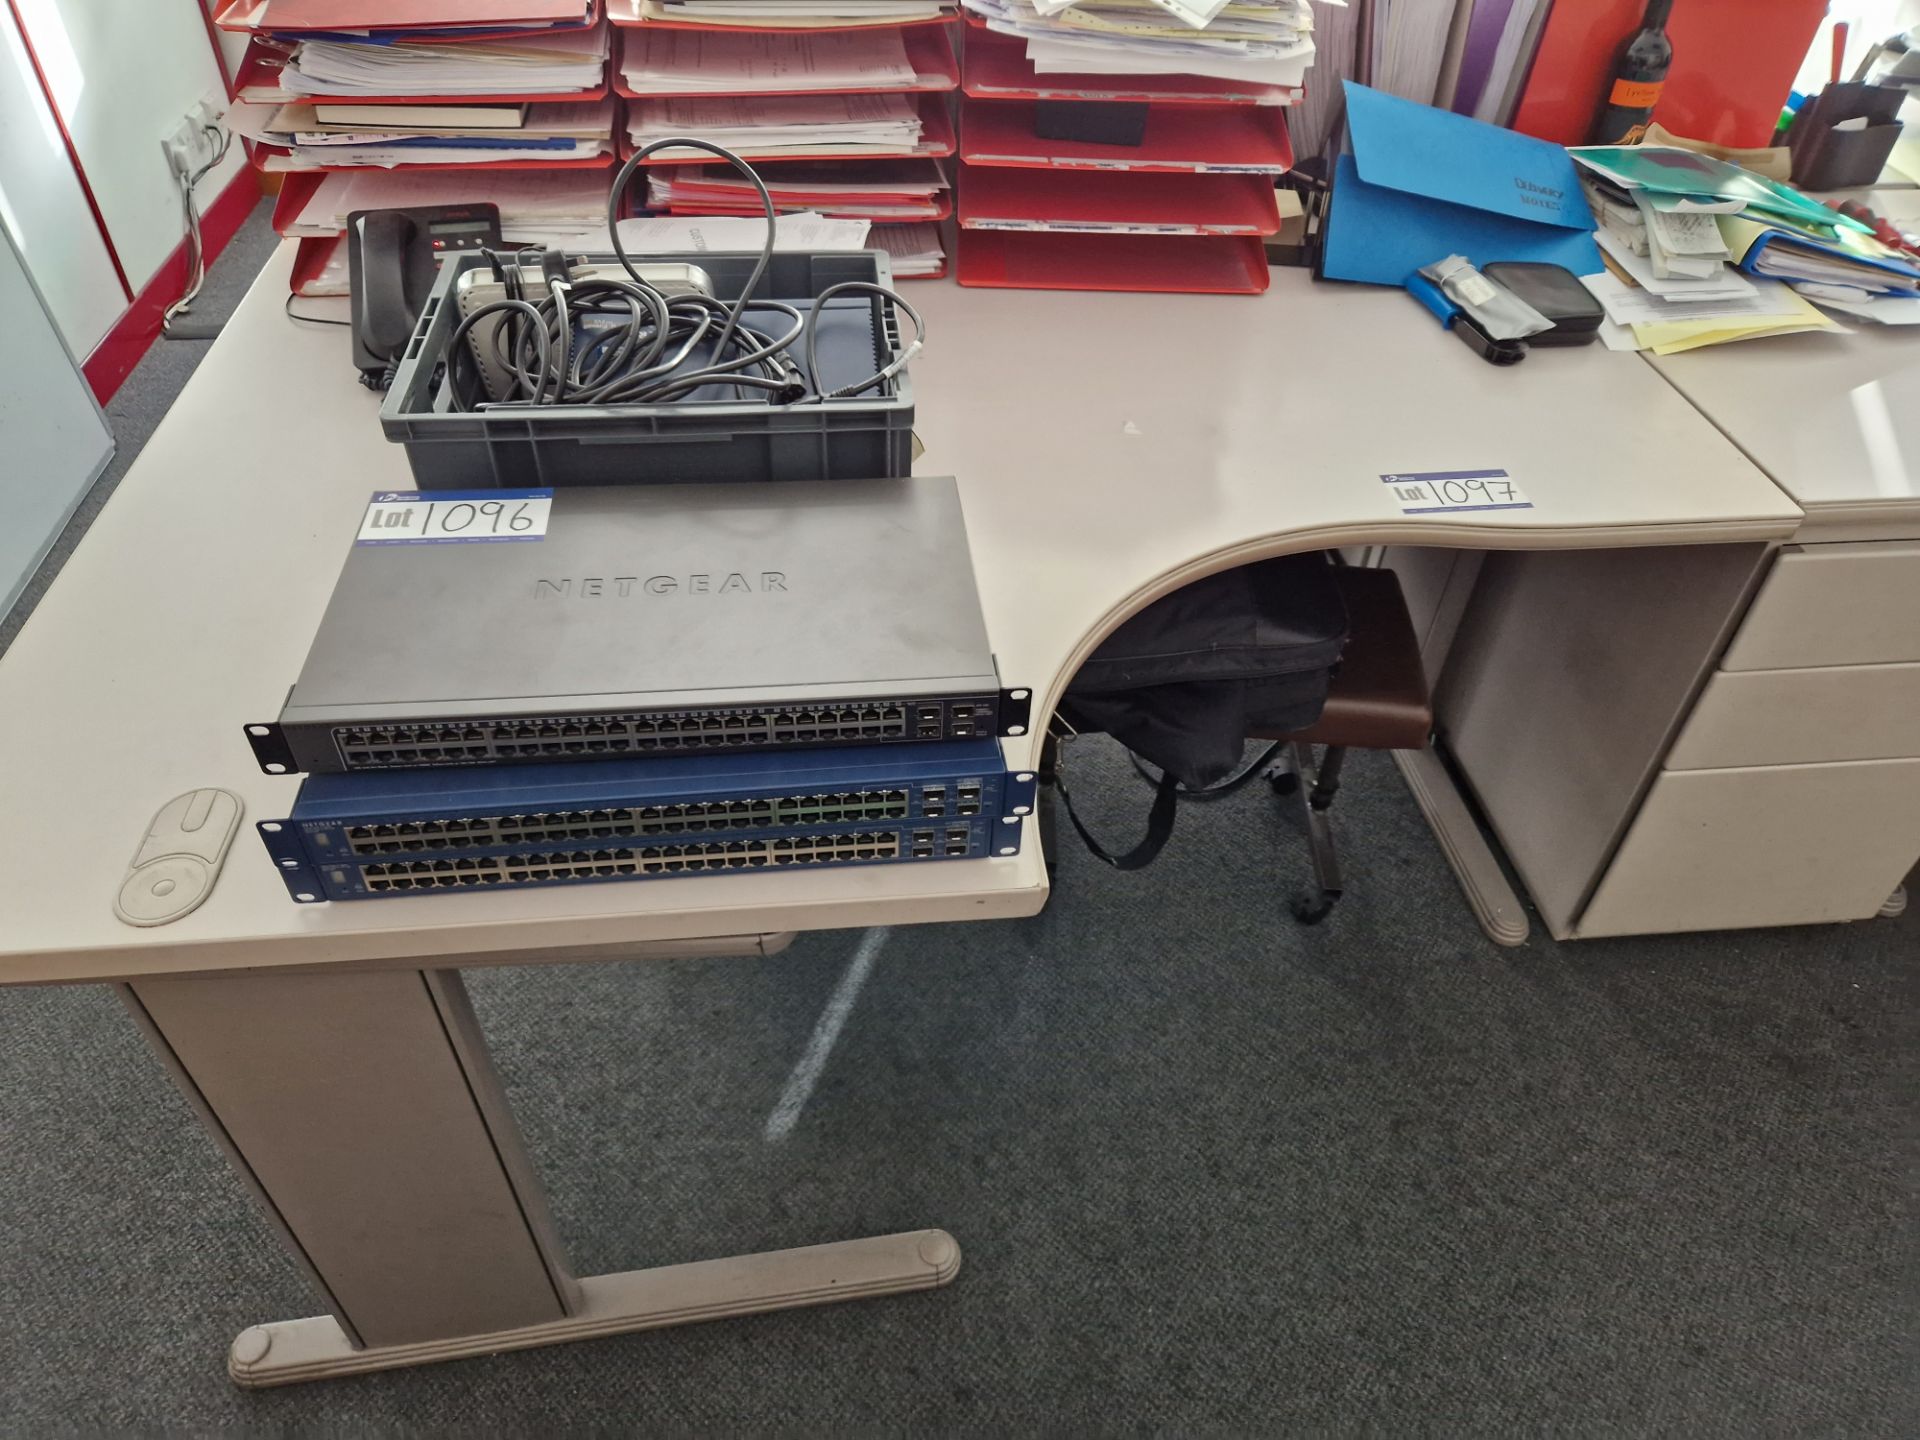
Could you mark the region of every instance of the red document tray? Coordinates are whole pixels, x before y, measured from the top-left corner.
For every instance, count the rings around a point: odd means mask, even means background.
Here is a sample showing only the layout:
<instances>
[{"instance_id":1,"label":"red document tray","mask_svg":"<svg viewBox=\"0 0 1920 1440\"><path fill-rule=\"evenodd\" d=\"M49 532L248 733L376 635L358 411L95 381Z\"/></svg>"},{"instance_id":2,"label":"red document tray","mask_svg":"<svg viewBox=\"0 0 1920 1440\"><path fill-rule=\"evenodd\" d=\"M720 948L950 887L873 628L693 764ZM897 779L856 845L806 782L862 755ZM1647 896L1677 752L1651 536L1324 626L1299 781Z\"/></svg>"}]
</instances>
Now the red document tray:
<instances>
[{"instance_id":1,"label":"red document tray","mask_svg":"<svg viewBox=\"0 0 1920 1440\"><path fill-rule=\"evenodd\" d=\"M930 274L895 275L895 281L902 282L944 279L952 267L952 244L950 235L943 229L942 242L945 255L938 269ZM895 224L910 224L927 223L923 221L883 221L874 223L870 236ZM881 248L876 240L870 240L875 248Z\"/></svg>"},{"instance_id":2,"label":"red document tray","mask_svg":"<svg viewBox=\"0 0 1920 1440\"><path fill-rule=\"evenodd\" d=\"M308 295L310 286L318 279L332 259L337 249L346 242L343 234L335 236L302 238L298 243L290 277L290 292L297 295Z\"/></svg>"},{"instance_id":3,"label":"red document tray","mask_svg":"<svg viewBox=\"0 0 1920 1440\"><path fill-rule=\"evenodd\" d=\"M321 184L325 172L287 172L275 201L271 223L275 232L285 237Z\"/></svg>"},{"instance_id":4,"label":"red document tray","mask_svg":"<svg viewBox=\"0 0 1920 1440\"><path fill-rule=\"evenodd\" d=\"M1037 235L1005 230L964 230L960 231L959 283L1013 290L1104 290L1147 291L1183 295L1258 295L1267 288L1267 253L1252 236L1138 235Z\"/></svg>"},{"instance_id":5,"label":"red document tray","mask_svg":"<svg viewBox=\"0 0 1920 1440\"><path fill-rule=\"evenodd\" d=\"M1041 138L1036 135L1034 102L979 100L965 105L961 158L971 165L1157 172L1285 173L1294 164L1283 111L1280 107L1185 106L1156 103L1149 108L1144 144L1134 147Z\"/></svg>"},{"instance_id":6,"label":"red document tray","mask_svg":"<svg viewBox=\"0 0 1920 1440\"><path fill-rule=\"evenodd\" d=\"M1185 75L1151 75L1123 76L1056 74L1039 75L1025 57L1024 45L1019 40L979 26L968 31L962 91L969 97L993 99L1040 99L1125 102L1165 101L1194 104L1253 104L1270 106L1291 103L1302 93L1297 88Z\"/></svg>"},{"instance_id":7,"label":"red document tray","mask_svg":"<svg viewBox=\"0 0 1920 1440\"><path fill-rule=\"evenodd\" d=\"M412 14L401 0L361 5L359 13L343 5L326 15L312 14L289 23L273 12L284 5L267 6L269 23L262 28L238 17L238 12L260 9L260 0L226 0L213 20L217 27L246 34L261 28L279 33L381 30L427 31L445 27L487 24L498 28L462 33L441 43L525 34L530 30L557 31L584 28L598 21L600 0L591 1L583 24L577 7L560 7L575 11L566 19L540 17L527 21L523 12L533 9L495 0L438 0L412 7ZM517 7L524 10L518 19L513 15Z\"/></svg>"},{"instance_id":8,"label":"red document tray","mask_svg":"<svg viewBox=\"0 0 1920 1440\"><path fill-rule=\"evenodd\" d=\"M809 152L790 152L742 155L752 162L788 160L881 160L911 158L940 158L953 155L956 142L945 99L938 96L922 96L918 104L923 125L922 143L917 148L892 152L878 152L855 155L821 155ZM689 151L685 156L654 155L647 160L646 165L697 163L715 163L715 157L707 153ZM622 133L619 153L622 159L630 158L636 148L629 135Z\"/></svg>"},{"instance_id":9,"label":"red document tray","mask_svg":"<svg viewBox=\"0 0 1920 1440\"><path fill-rule=\"evenodd\" d=\"M869 86L768 90L702 90L698 95L721 98L745 95L760 96L807 94L915 93L949 92L959 87L960 71L946 27L905 27L903 37L908 60L917 74L913 84L880 84ZM615 54L612 73L616 93L627 98L699 98L678 93L659 95L632 89L623 73L623 60L628 47L641 44L648 29L657 32L686 29L694 27L652 25L621 33L619 53Z\"/></svg>"},{"instance_id":10,"label":"red document tray","mask_svg":"<svg viewBox=\"0 0 1920 1440\"><path fill-rule=\"evenodd\" d=\"M1068 178L1038 170L968 166L961 171L960 225L968 228L1053 232L1112 232L1121 227L1137 227L1168 235L1269 235L1278 232L1281 222L1273 182L1264 175L1160 174L1081 174Z\"/></svg>"},{"instance_id":11,"label":"red document tray","mask_svg":"<svg viewBox=\"0 0 1920 1440\"><path fill-rule=\"evenodd\" d=\"M748 204L696 202L664 208L668 214L686 216L764 216L764 211L756 200ZM872 220L875 225L902 223L920 223L948 219L953 213L952 191L941 191L928 202L932 208L922 214L907 216L890 216ZM791 213L802 211L817 213L830 218L872 218L858 215L829 200L811 200L803 202L783 202L775 198L776 209ZM908 197L912 203L919 203L920 197Z\"/></svg>"},{"instance_id":12,"label":"red document tray","mask_svg":"<svg viewBox=\"0 0 1920 1440\"><path fill-rule=\"evenodd\" d=\"M600 0L595 0L585 19L571 19L555 26L538 20L530 25L514 25L505 20L489 29L466 29L445 35L424 36L424 32L454 25L467 25L467 19L394 19L389 6L380 6L379 25L321 25L314 23L287 25L270 9L268 25L253 25L235 16L240 12L257 8L260 0L228 0L212 21L224 30L248 36L264 31L270 35L300 35L301 31L315 31L322 34L369 30L400 31L432 40L432 44L479 44L484 40L509 40L524 35L563 35L568 31L587 31L598 25Z\"/></svg>"},{"instance_id":13,"label":"red document tray","mask_svg":"<svg viewBox=\"0 0 1920 1440\"><path fill-rule=\"evenodd\" d=\"M604 153L590 157L558 159L527 159L457 162L433 161L392 166L374 166L348 163L297 167L273 163L290 159L290 151L280 147L257 145L253 148L254 167L263 172L290 175L311 175L360 170L485 172L511 170L577 170L610 169L615 163L614 156Z\"/></svg>"},{"instance_id":14,"label":"red document tray","mask_svg":"<svg viewBox=\"0 0 1920 1440\"><path fill-rule=\"evenodd\" d=\"M1183 293L1258 294L1268 289L1269 275L1264 250L1258 238L1023 233L964 229L960 233L957 277L961 285L1029 289Z\"/></svg>"},{"instance_id":15,"label":"red document tray","mask_svg":"<svg viewBox=\"0 0 1920 1440\"><path fill-rule=\"evenodd\" d=\"M600 87L587 91L528 94L454 95L425 95L415 94L388 96L355 95L339 96L297 94L279 89L279 75L289 56L257 37L251 41L234 81L238 98L264 104L304 102L331 105L438 105L442 106L594 101L604 99L612 92L603 77ZM246 92L252 87L262 93L250 97Z\"/></svg>"},{"instance_id":16,"label":"red document tray","mask_svg":"<svg viewBox=\"0 0 1920 1440\"><path fill-rule=\"evenodd\" d=\"M641 18L638 0L606 0L607 15L614 25L619 27L725 31L744 33L757 33L762 30L781 33L792 33L797 27L777 27L653 20ZM883 28L913 28L938 25L943 26L953 23L956 15L948 14L930 19L909 21L880 20L867 23L849 23L838 25L804 27L805 33L823 33L836 30L859 30Z\"/></svg>"}]
</instances>

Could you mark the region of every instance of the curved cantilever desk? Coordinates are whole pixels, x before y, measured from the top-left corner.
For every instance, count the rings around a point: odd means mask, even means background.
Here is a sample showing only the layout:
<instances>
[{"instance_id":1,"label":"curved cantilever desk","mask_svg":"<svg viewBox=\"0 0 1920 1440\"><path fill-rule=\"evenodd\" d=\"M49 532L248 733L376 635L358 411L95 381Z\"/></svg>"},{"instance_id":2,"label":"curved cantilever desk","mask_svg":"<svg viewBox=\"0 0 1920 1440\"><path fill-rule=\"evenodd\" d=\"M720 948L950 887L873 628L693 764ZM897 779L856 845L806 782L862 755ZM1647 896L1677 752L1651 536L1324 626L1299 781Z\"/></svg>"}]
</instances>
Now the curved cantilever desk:
<instances>
[{"instance_id":1,"label":"curved cantilever desk","mask_svg":"<svg viewBox=\"0 0 1920 1440\"><path fill-rule=\"evenodd\" d=\"M19 760L0 768L1 983L119 983L131 1009L310 1277L331 1315L250 1328L235 1343L229 1369L241 1384L274 1384L945 1283L960 1263L954 1241L938 1230L578 1280L569 1274L456 972L469 965L758 951L787 931L1033 915L1048 893L1037 841L1005 860L296 907L244 832L208 902L173 925L134 930L110 906L146 822L167 798L207 785L233 790L253 817L286 813L295 782L260 774L238 731L241 720L274 712L299 666L368 493L409 482L404 454L380 436L376 398L352 382L341 331L295 326L281 315L290 247L267 270L0 666L0 751ZM914 372L923 472L957 474L1002 682L1032 688L1044 717L1083 657L1128 613L1199 575L1277 553L1345 544L1531 549L1777 541L1799 525L1798 509L1646 366L1597 350L1541 354L1513 371L1482 365L1399 293L1319 286L1285 274L1263 299L1070 295L918 287L930 344ZM1382 475L1504 468L1533 508L1407 517ZM1480 843L1429 794L1450 852ZM1015 765L1035 760L1031 735L1009 746Z\"/></svg>"}]
</instances>

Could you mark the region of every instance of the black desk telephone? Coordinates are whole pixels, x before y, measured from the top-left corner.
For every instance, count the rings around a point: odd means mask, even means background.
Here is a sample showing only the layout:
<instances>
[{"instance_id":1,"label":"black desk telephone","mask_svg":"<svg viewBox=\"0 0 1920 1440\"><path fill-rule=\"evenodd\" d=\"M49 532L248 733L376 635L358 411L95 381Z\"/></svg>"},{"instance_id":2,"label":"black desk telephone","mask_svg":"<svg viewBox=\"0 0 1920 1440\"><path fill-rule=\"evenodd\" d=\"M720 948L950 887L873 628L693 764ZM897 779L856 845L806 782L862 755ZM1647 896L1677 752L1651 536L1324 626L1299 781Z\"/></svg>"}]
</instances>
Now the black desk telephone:
<instances>
[{"instance_id":1,"label":"black desk telephone","mask_svg":"<svg viewBox=\"0 0 1920 1440\"><path fill-rule=\"evenodd\" d=\"M353 360L369 387L382 388L411 336L438 272L439 260L449 253L502 245L498 208L490 203L397 210L353 211L347 218Z\"/></svg>"}]
</instances>

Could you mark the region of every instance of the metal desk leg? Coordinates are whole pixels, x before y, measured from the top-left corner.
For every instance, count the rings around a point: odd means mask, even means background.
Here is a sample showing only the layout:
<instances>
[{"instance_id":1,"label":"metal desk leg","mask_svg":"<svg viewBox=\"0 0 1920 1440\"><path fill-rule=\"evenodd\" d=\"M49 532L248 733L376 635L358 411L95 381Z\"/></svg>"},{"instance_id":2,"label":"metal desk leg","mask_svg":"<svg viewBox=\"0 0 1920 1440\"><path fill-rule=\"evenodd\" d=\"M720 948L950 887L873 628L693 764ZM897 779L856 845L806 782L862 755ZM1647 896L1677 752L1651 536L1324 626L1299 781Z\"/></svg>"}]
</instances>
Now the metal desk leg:
<instances>
[{"instance_id":1,"label":"metal desk leg","mask_svg":"<svg viewBox=\"0 0 1920 1440\"><path fill-rule=\"evenodd\" d=\"M1400 750L1391 752L1404 780L1421 809L1484 932L1497 944L1512 947L1525 943L1530 932L1529 920L1504 872L1439 756L1429 747L1420 751Z\"/></svg>"},{"instance_id":2,"label":"metal desk leg","mask_svg":"<svg viewBox=\"0 0 1920 1440\"><path fill-rule=\"evenodd\" d=\"M937 1287L957 1274L960 1250L945 1231L930 1230L575 1280L570 1273L457 971L394 971L144 980L121 987L122 996L211 1132L220 1140L332 1314L250 1327L233 1342L228 1372L248 1388L353 1374L703 1320Z\"/></svg>"}]
</instances>

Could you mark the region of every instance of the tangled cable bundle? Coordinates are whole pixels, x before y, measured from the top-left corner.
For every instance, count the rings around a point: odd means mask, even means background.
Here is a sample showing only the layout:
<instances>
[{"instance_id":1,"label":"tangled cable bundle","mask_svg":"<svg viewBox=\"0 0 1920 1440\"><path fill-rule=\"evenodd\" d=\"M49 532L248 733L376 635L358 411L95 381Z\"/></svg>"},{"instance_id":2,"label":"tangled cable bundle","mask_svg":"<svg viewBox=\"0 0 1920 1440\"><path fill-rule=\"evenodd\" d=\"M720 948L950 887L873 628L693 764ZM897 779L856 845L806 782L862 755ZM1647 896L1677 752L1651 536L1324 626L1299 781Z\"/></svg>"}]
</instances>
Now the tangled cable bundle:
<instances>
[{"instance_id":1,"label":"tangled cable bundle","mask_svg":"<svg viewBox=\"0 0 1920 1440\"><path fill-rule=\"evenodd\" d=\"M747 162L722 147L691 137L665 137L640 148L621 168L609 195L607 220L612 249L629 278L573 277L559 251L520 250L509 265L487 252L507 295L465 315L449 341L450 364L477 365L469 340L481 322L500 317L482 339L508 381L507 393L472 408L554 405L664 404L682 400L708 384L764 392L772 405L793 405L854 398L886 382L921 351L925 332L919 312L893 290L870 281L845 281L823 288L805 312L782 301L753 298L773 258L777 216L764 182ZM621 201L642 162L666 147L689 147L714 155L742 173L758 191L767 223L766 239L740 295L729 303L701 293L664 293L646 280L621 241L617 222ZM817 383L818 322L831 299L863 293L889 301L911 319L916 337L901 354L870 377L823 392ZM544 296L529 298L522 275L530 254L545 276ZM784 327L778 335L742 319L749 309L777 317ZM591 315L613 323L588 327L590 337L576 343L575 323ZM470 409L464 397L479 387L454 383L450 386L455 409ZM704 364L681 369L711 336L711 354ZM796 341L802 344L804 372L789 353Z\"/></svg>"}]
</instances>

